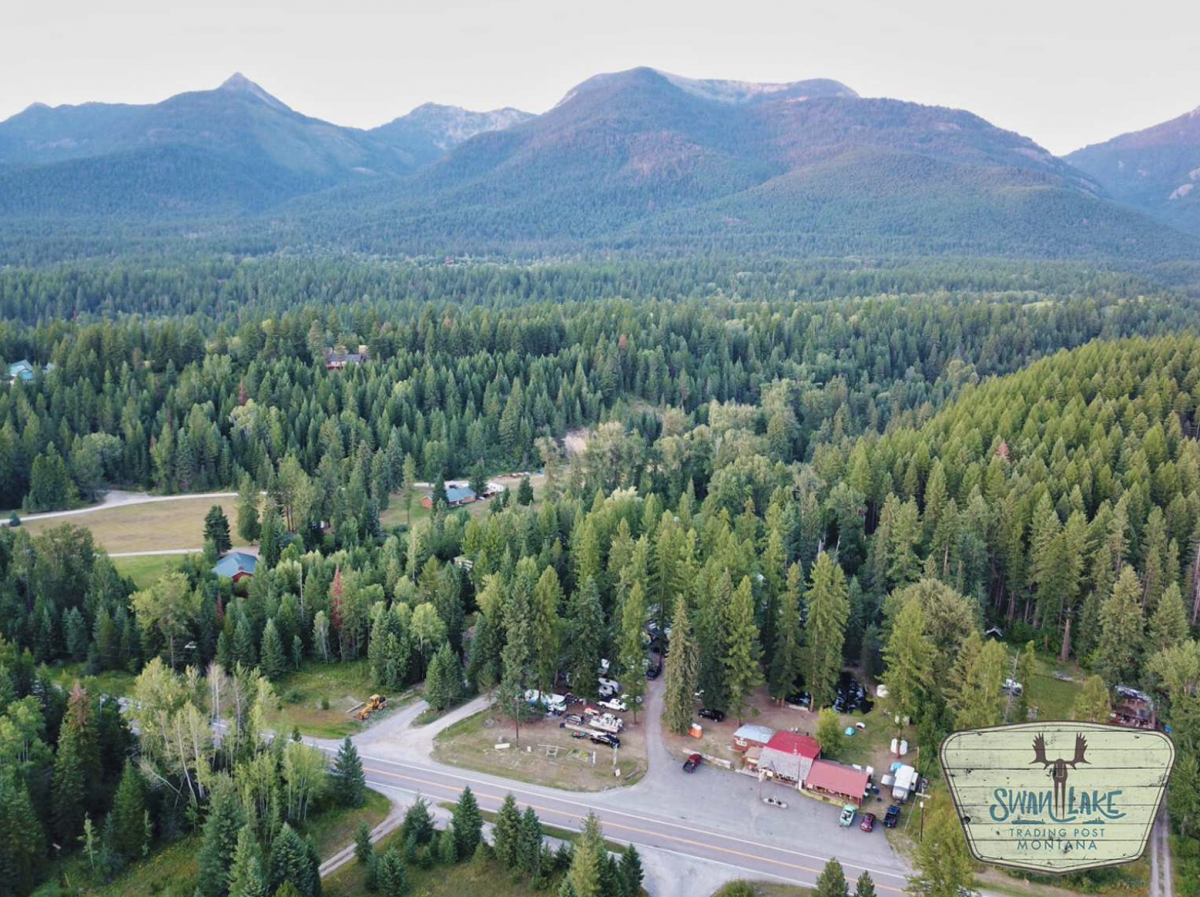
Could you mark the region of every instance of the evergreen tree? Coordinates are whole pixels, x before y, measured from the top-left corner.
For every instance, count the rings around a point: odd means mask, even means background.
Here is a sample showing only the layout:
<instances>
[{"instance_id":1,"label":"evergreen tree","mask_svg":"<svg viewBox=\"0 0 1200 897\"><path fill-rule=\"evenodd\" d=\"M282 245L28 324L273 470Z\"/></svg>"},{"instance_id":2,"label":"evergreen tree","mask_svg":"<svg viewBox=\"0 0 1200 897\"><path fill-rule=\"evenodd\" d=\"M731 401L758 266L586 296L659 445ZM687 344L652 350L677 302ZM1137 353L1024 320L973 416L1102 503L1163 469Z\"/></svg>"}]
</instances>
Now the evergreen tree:
<instances>
[{"instance_id":1,"label":"evergreen tree","mask_svg":"<svg viewBox=\"0 0 1200 897\"><path fill-rule=\"evenodd\" d=\"M565 669L569 676L571 686L575 693L586 698L594 699L597 695L597 672L601 656L604 622L598 586L594 577L589 577L571 596L568 602L566 628L570 635L564 644L565 658Z\"/></svg>"},{"instance_id":2,"label":"evergreen tree","mask_svg":"<svg viewBox=\"0 0 1200 897\"><path fill-rule=\"evenodd\" d=\"M645 638L646 605L644 588L640 582L635 582L623 602L618 643L618 659L633 715L633 719L636 724L639 702L645 691L646 649Z\"/></svg>"},{"instance_id":3,"label":"evergreen tree","mask_svg":"<svg viewBox=\"0 0 1200 897\"><path fill-rule=\"evenodd\" d=\"M260 558L265 570L271 570L277 565L283 549L284 533L284 526L277 507L269 499L260 529Z\"/></svg>"},{"instance_id":4,"label":"evergreen tree","mask_svg":"<svg viewBox=\"0 0 1200 897\"><path fill-rule=\"evenodd\" d=\"M111 816L111 838L114 849L126 859L139 858L147 846L147 835L144 824L146 809L146 788L144 778L132 761L126 760L121 780L114 798Z\"/></svg>"},{"instance_id":5,"label":"evergreen tree","mask_svg":"<svg viewBox=\"0 0 1200 897\"><path fill-rule=\"evenodd\" d=\"M864 870L856 882L854 897L876 897L876 890L873 880L868 872Z\"/></svg>"},{"instance_id":6,"label":"evergreen tree","mask_svg":"<svg viewBox=\"0 0 1200 897\"><path fill-rule=\"evenodd\" d=\"M239 490L237 502L237 521L238 533L243 542L250 543L258 541L261 531L260 527L259 514L260 495L251 478L247 475L242 480Z\"/></svg>"},{"instance_id":7,"label":"evergreen tree","mask_svg":"<svg viewBox=\"0 0 1200 897\"><path fill-rule=\"evenodd\" d=\"M808 612L806 638L808 647L807 682L814 710L832 703L836 681L842 668L842 653L850 610L845 576L840 566L826 551L817 556L813 567L807 596Z\"/></svg>"},{"instance_id":8,"label":"evergreen tree","mask_svg":"<svg viewBox=\"0 0 1200 897\"><path fill-rule=\"evenodd\" d=\"M268 619L263 630L260 667L264 675L273 682L278 681L287 670L287 661L280 636L273 619Z\"/></svg>"},{"instance_id":9,"label":"evergreen tree","mask_svg":"<svg viewBox=\"0 0 1200 897\"><path fill-rule=\"evenodd\" d=\"M10 893L17 895L27 894L44 868L47 846L42 824L34 808L27 785L15 769L0 769L0 875L0 892L8 887Z\"/></svg>"},{"instance_id":10,"label":"evergreen tree","mask_svg":"<svg viewBox=\"0 0 1200 897\"><path fill-rule=\"evenodd\" d=\"M936 801L934 806L924 810L930 817L926 820L923 838L918 845L914 861L917 874L909 880L908 893L916 897L958 897L970 888L973 880L973 866L961 827L953 810Z\"/></svg>"},{"instance_id":11,"label":"evergreen tree","mask_svg":"<svg viewBox=\"0 0 1200 897\"><path fill-rule=\"evenodd\" d=\"M695 694L698 678L698 647L689 622L685 600L677 599L672 625L671 638L665 662L664 678L663 717L669 731L681 735L687 733L694 719Z\"/></svg>"},{"instance_id":12,"label":"evergreen tree","mask_svg":"<svg viewBox=\"0 0 1200 897\"><path fill-rule=\"evenodd\" d=\"M1144 638L1144 622L1141 603L1141 586L1131 565L1121 570L1110 596L1102 605L1100 611L1100 637L1093 661L1095 668L1105 681L1115 685L1135 680L1139 658Z\"/></svg>"},{"instance_id":13,"label":"evergreen tree","mask_svg":"<svg viewBox=\"0 0 1200 897\"><path fill-rule=\"evenodd\" d=\"M428 803L423 797L418 796L412 805L406 811L402 825L402 834L405 839L413 839L419 845L426 845L432 840L435 830Z\"/></svg>"},{"instance_id":14,"label":"evergreen tree","mask_svg":"<svg viewBox=\"0 0 1200 897\"><path fill-rule=\"evenodd\" d=\"M849 897L848 885L844 873L843 867L837 859L833 858L827 861L822 871L817 878L812 893L814 897Z\"/></svg>"},{"instance_id":15,"label":"evergreen tree","mask_svg":"<svg viewBox=\"0 0 1200 897\"><path fill-rule=\"evenodd\" d=\"M236 853L239 833L248 822L236 787L231 779L222 775L212 786L207 817L205 822L198 857L199 873L199 889L205 897L222 897L228 892L230 871ZM278 886L279 882L271 881L272 893Z\"/></svg>"},{"instance_id":16,"label":"evergreen tree","mask_svg":"<svg viewBox=\"0 0 1200 897\"><path fill-rule=\"evenodd\" d=\"M934 647L925 634L925 615L920 599L913 597L905 602L896 619L884 653L887 670L884 680L888 690L888 702L894 712L904 717L915 719L934 683Z\"/></svg>"},{"instance_id":17,"label":"evergreen tree","mask_svg":"<svg viewBox=\"0 0 1200 897\"><path fill-rule=\"evenodd\" d=\"M803 671L803 660L804 636L801 613L802 591L802 573L798 563L793 563L787 573L786 585L781 597L779 617L775 630L776 635L769 682L769 695L780 701L792 693Z\"/></svg>"},{"instance_id":18,"label":"evergreen tree","mask_svg":"<svg viewBox=\"0 0 1200 897\"><path fill-rule=\"evenodd\" d=\"M256 841L251 826L246 826L238 833L237 842L232 865L229 871L228 882L228 897L267 897L267 883L263 872L261 859Z\"/></svg>"},{"instance_id":19,"label":"evergreen tree","mask_svg":"<svg viewBox=\"0 0 1200 897\"><path fill-rule=\"evenodd\" d=\"M754 620L754 601L751 583L748 576L743 578L726 608L725 619L727 652L724 657L725 679L729 706L740 722L747 708L751 693L762 681L761 670L759 665L760 649L758 642L758 630Z\"/></svg>"},{"instance_id":20,"label":"evergreen tree","mask_svg":"<svg viewBox=\"0 0 1200 897\"><path fill-rule=\"evenodd\" d=\"M409 887L404 859L396 847L392 847L382 855L378 862L377 880L379 893L385 897L401 897L408 892Z\"/></svg>"},{"instance_id":21,"label":"evergreen tree","mask_svg":"<svg viewBox=\"0 0 1200 897\"><path fill-rule=\"evenodd\" d=\"M532 807L527 807L522 815L517 834L517 845L516 858L517 868L536 878L540 871L540 867L542 848L542 831L539 819Z\"/></svg>"},{"instance_id":22,"label":"evergreen tree","mask_svg":"<svg viewBox=\"0 0 1200 897\"><path fill-rule=\"evenodd\" d=\"M364 870L367 888L370 892L376 890L377 884L377 861L374 846L371 840L371 827L365 820L361 820L356 831L355 842L355 859Z\"/></svg>"},{"instance_id":23,"label":"evergreen tree","mask_svg":"<svg viewBox=\"0 0 1200 897\"><path fill-rule=\"evenodd\" d=\"M286 883L291 883L303 897L314 897L310 892L310 864L306 846L299 836L285 821L271 844L269 870L269 888L273 894Z\"/></svg>"},{"instance_id":24,"label":"evergreen tree","mask_svg":"<svg viewBox=\"0 0 1200 897\"><path fill-rule=\"evenodd\" d=\"M627 845L621 855L620 868L622 887L622 894L626 897L640 897L644 874L639 853L632 843Z\"/></svg>"},{"instance_id":25,"label":"evergreen tree","mask_svg":"<svg viewBox=\"0 0 1200 897\"><path fill-rule=\"evenodd\" d=\"M232 548L229 523L220 505L214 505L205 516L204 537L205 541L213 544L218 554L223 554Z\"/></svg>"},{"instance_id":26,"label":"evergreen tree","mask_svg":"<svg viewBox=\"0 0 1200 897\"><path fill-rule=\"evenodd\" d=\"M439 835L436 842L437 846L437 858L438 862L444 865L454 865L458 860L458 851L455 837L453 832L449 830L444 830Z\"/></svg>"},{"instance_id":27,"label":"evergreen tree","mask_svg":"<svg viewBox=\"0 0 1200 897\"><path fill-rule=\"evenodd\" d=\"M463 791L453 810L453 832L457 843L458 857L472 857L482 840L483 818L475 798L468 785Z\"/></svg>"},{"instance_id":28,"label":"evergreen tree","mask_svg":"<svg viewBox=\"0 0 1200 897\"><path fill-rule=\"evenodd\" d=\"M582 835L575 844L574 856L566 878L577 897L610 897L611 892L604 890L602 879L607 851L604 841L600 822L593 812L589 812L584 824Z\"/></svg>"},{"instance_id":29,"label":"evergreen tree","mask_svg":"<svg viewBox=\"0 0 1200 897\"><path fill-rule=\"evenodd\" d=\"M338 751L329 774L332 790L341 804L348 807L360 807L364 805L366 796L366 784L364 770L356 748L350 737L346 736Z\"/></svg>"},{"instance_id":30,"label":"evergreen tree","mask_svg":"<svg viewBox=\"0 0 1200 897\"><path fill-rule=\"evenodd\" d=\"M506 868L516 868L519 846L519 834L521 822L521 815L513 795L509 793L502 804L495 821L493 835L494 852L498 861Z\"/></svg>"},{"instance_id":31,"label":"evergreen tree","mask_svg":"<svg viewBox=\"0 0 1200 897\"><path fill-rule=\"evenodd\" d=\"M532 505L534 498L534 492L529 477L522 477L517 492L517 504L521 506L527 506Z\"/></svg>"},{"instance_id":32,"label":"evergreen tree","mask_svg":"<svg viewBox=\"0 0 1200 897\"><path fill-rule=\"evenodd\" d=\"M1190 632L1187 615L1179 585L1173 582L1168 585L1158 602L1149 620L1146 644L1146 652L1150 654L1171 648L1186 641Z\"/></svg>"},{"instance_id":33,"label":"evergreen tree","mask_svg":"<svg viewBox=\"0 0 1200 897\"><path fill-rule=\"evenodd\" d=\"M1016 681L1022 684L1022 690L1015 698L1010 709L1009 722L1019 723L1027 721L1029 716L1029 692L1037 667L1037 658L1034 643L1031 641L1026 643L1018 658L1016 673Z\"/></svg>"}]
</instances>

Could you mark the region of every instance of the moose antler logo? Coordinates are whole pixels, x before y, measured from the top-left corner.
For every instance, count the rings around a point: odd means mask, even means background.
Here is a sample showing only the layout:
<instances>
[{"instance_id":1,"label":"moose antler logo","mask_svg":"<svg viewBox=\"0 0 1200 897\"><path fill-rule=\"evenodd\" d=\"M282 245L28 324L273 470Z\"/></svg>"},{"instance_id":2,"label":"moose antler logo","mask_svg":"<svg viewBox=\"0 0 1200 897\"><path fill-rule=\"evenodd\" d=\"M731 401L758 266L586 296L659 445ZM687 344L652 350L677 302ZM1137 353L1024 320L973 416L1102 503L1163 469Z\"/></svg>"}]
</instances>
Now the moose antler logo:
<instances>
[{"instance_id":1,"label":"moose antler logo","mask_svg":"<svg viewBox=\"0 0 1200 897\"><path fill-rule=\"evenodd\" d=\"M1054 801L1055 813L1061 815L1067 800L1066 786L1068 775L1068 767L1075 769L1079 763L1090 763L1085 758L1087 742L1083 735L1076 733L1074 759L1068 760L1061 758L1052 761L1047 759L1045 737L1042 733L1033 738L1034 759L1031 763L1042 763L1044 768L1053 767L1051 775L1054 787Z\"/></svg>"}]
</instances>

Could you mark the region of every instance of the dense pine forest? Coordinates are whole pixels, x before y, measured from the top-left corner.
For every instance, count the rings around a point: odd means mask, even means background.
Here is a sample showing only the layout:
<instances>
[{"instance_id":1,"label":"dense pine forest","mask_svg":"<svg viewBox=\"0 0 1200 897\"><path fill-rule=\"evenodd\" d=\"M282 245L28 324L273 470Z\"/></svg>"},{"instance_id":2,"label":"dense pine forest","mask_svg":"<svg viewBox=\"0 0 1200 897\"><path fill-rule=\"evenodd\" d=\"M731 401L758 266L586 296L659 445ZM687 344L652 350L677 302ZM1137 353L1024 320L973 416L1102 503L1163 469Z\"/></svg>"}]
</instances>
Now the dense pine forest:
<instances>
[{"instance_id":1,"label":"dense pine forest","mask_svg":"<svg viewBox=\"0 0 1200 897\"><path fill-rule=\"evenodd\" d=\"M693 262L554 267L381 265L294 261L0 271L0 362L31 361L34 375L0 390L0 503L13 524L0 531L0 895L27 893L49 875L50 844L85 853L103 881L165 843L198 836L204 897L296 892L313 897L322 889L308 815L361 799L361 766L349 741L330 771L319 752L268 728L277 683L307 664L364 661L375 687L392 694L418 684L436 711L490 691L508 708L530 689L596 695L595 669L608 658L636 698L645 686L647 623L665 636L664 726L686 732L700 691L706 705L742 719L757 688L780 700L803 688L815 709L831 707L842 669L887 686L888 707L912 720L919 744L933 746L952 730L1024 719L1000 691L1039 655L1077 663L1087 676L1075 718L1106 722L1115 685L1153 693L1180 755L1168 799L1172 825L1185 845L1200 835L1200 445L1200 306L1186 296L1122 274L1033 266L828 268ZM205 522L206 547L143 589L122 575L86 529L69 522L32 536L21 516L90 503L114 486L172 493L237 490L236 518L215 509ZM510 489L479 514L449 509L435 486L432 513L389 527L380 518L403 487L515 470L543 472L542 494ZM392 877L424 855L477 849L477 819L439 835L418 818L411 856L387 860ZM137 676L128 713L89 679L61 687L52 672L67 663L94 677L117 669ZM236 584L211 570L221 552L251 542L260 550L256 575ZM555 862L576 897L592 888L567 850ZM1179 893L1200 893L1195 853L1180 853ZM325 353L362 347L363 363L329 370ZM612 876L596 897L634 897L637 888ZM926 882L941 876L932 847L916 857ZM917 761L936 780L936 749Z\"/></svg>"}]
</instances>

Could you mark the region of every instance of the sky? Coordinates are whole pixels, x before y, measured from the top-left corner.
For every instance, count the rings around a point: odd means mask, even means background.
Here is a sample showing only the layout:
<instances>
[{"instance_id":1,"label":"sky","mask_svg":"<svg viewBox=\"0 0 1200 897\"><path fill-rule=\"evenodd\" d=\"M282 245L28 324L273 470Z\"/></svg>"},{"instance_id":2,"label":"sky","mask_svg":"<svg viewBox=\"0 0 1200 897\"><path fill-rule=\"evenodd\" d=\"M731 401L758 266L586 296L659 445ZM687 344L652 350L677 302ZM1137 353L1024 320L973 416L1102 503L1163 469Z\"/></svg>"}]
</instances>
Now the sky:
<instances>
[{"instance_id":1,"label":"sky","mask_svg":"<svg viewBox=\"0 0 1200 897\"><path fill-rule=\"evenodd\" d=\"M1166 120L1200 106L1200 35L1192 0L991 0L823 0L608 0L602 3L525 0L355 0L343 3L308 0L106 0L28 0L7 5L0 17L5 38L0 60L0 120L32 103L154 102L179 92L214 87L238 70L298 111L344 125L372 128L430 100L479 110L511 105L537 113L552 107L572 86L594 74L645 65L691 77L765 81L834 77L866 96L883 96L971 110L1001 127L1020 132L1058 154Z\"/></svg>"}]
</instances>

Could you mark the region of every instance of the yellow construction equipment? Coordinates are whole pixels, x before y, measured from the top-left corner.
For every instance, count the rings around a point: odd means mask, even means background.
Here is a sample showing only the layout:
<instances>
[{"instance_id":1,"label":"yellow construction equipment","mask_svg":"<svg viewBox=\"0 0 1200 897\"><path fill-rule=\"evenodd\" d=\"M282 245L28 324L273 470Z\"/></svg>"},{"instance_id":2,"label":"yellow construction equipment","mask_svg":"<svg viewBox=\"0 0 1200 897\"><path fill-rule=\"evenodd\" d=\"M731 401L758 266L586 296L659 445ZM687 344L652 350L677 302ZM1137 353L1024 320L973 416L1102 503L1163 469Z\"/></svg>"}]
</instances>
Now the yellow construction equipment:
<instances>
[{"instance_id":1,"label":"yellow construction equipment","mask_svg":"<svg viewBox=\"0 0 1200 897\"><path fill-rule=\"evenodd\" d=\"M371 713L381 710L387 706L387 700L385 696L377 694L371 696L359 712L358 717L359 721L365 721Z\"/></svg>"}]
</instances>

